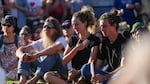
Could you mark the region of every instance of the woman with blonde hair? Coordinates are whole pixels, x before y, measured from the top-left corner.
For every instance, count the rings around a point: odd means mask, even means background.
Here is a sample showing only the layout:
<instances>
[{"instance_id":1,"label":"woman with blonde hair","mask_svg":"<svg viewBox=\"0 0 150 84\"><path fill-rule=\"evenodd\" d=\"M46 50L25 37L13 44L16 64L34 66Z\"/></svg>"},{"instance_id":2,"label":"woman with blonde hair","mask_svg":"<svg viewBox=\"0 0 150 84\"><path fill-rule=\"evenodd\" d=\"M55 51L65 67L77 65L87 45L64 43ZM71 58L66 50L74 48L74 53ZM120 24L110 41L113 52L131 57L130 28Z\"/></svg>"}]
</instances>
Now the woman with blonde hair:
<instances>
[{"instance_id":1,"label":"woman with blonde hair","mask_svg":"<svg viewBox=\"0 0 150 84\"><path fill-rule=\"evenodd\" d=\"M95 17L93 11L91 9L84 7L86 8L82 8L81 11L78 12L73 15L72 20L72 24L73 28L78 35L75 36L70 39L70 42L66 49L65 54L64 52L63 64L65 64L70 61L72 60L72 62L73 70L72 68L69 72L69 76L67 77L71 80L74 80L75 79L75 75L77 75L77 73L80 73L80 70L83 65L89 63L87 64L93 63L96 59L97 54L98 50L98 48L100 41L99 43L99 38L92 34L89 30L90 29L94 28L95 26Z\"/></svg>"}]
</instances>

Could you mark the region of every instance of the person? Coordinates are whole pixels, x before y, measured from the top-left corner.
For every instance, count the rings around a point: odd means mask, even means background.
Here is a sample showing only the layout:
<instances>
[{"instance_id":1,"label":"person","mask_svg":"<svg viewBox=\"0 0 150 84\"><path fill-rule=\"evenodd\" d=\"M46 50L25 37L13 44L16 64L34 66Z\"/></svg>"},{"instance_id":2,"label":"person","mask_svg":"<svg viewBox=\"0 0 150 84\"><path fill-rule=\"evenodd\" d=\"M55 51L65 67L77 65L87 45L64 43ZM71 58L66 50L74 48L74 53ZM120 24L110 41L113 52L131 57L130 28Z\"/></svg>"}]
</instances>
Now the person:
<instances>
[{"instance_id":1,"label":"person","mask_svg":"<svg viewBox=\"0 0 150 84\"><path fill-rule=\"evenodd\" d=\"M75 33L75 32L72 27L71 22L70 20L66 20L61 24L62 30L62 32L67 42L69 42L69 40Z\"/></svg>"},{"instance_id":2,"label":"person","mask_svg":"<svg viewBox=\"0 0 150 84\"><path fill-rule=\"evenodd\" d=\"M16 32L18 35L20 31L23 26L26 25L27 21L26 23L27 15L26 17L27 10L24 8L27 8L26 0L21 0L23 1L17 0L12 4L15 9L17 9L17 13L15 14L18 21L17 22L17 26L18 28Z\"/></svg>"},{"instance_id":3,"label":"person","mask_svg":"<svg viewBox=\"0 0 150 84\"><path fill-rule=\"evenodd\" d=\"M29 25L27 26L31 27L32 32L33 34L35 30L35 26L40 23L40 19L43 17L43 13L44 13L42 8L42 4L41 0L24 0L20 2L20 0L16 0L16 4L15 2L14 5L17 9L18 15L17 14L18 18L18 30L19 32L24 25Z\"/></svg>"},{"instance_id":4,"label":"person","mask_svg":"<svg viewBox=\"0 0 150 84\"><path fill-rule=\"evenodd\" d=\"M61 23L66 15L66 4L65 0L47 0L49 1L43 0L43 5L45 5L45 9L47 12L45 13L48 13L47 16L53 16L54 17Z\"/></svg>"},{"instance_id":5,"label":"person","mask_svg":"<svg viewBox=\"0 0 150 84\"><path fill-rule=\"evenodd\" d=\"M125 84L130 84L128 83L135 84L140 83L141 84L145 84L143 83L141 83L141 81L139 82L138 77L140 78L142 75L143 77L143 73L139 74L135 73L133 72L136 72L142 67L138 68L137 69L137 65L135 63L135 59L137 62L137 58L139 62L141 59L140 53L144 51L142 50L147 51L146 47L145 46L145 44L144 44L144 47L143 46L142 42L143 43L144 43L146 43L147 46L147 43L145 42L143 41L148 41L149 39L145 36L150 36L147 34L148 32L143 23L139 22L135 22L132 27L131 32L130 30L131 36L132 34L130 41L129 39L129 43L127 43L127 47L126 45L124 50L125 52L123 65L119 71L118 71L114 74L112 76L109 81L109 84L117 84L121 81L124 81ZM138 47L146 48L145 49L141 49L139 52L137 48L140 48ZM136 57L136 60L134 56L133 55L132 57L133 53ZM136 81L138 83L132 83ZM142 69L145 70L144 66ZM130 73L132 73L132 75L128 74ZM146 60L147 58L145 54ZM143 82L143 79L141 78L142 81ZM140 75L140 77L139 76L137 75ZM142 47L141 45L142 44ZM127 76L128 75L128 78ZM145 82L145 79L144 80Z\"/></svg>"},{"instance_id":6,"label":"person","mask_svg":"<svg viewBox=\"0 0 150 84\"><path fill-rule=\"evenodd\" d=\"M10 2L7 0L0 0L0 19L8 14L8 10L9 11L11 7L10 6Z\"/></svg>"},{"instance_id":7,"label":"person","mask_svg":"<svg viewBox=\"0 0 150 84\"><path fill-rule=\"evenodd\" d=\"M20 61L20 63L18 63L18 74L20 75L20 79L19 84L26 84L24 83L32 84L36 84L37 81L42 77L44 77L44 74L49 71L53 70L58 72L61 76L61 77L65 77L67 72L66 73L66 69L63 65L62 67L61 56L62 52L63 54L63 49L65 48L66 44L65 40L62 36L62 35L59 22L54 18L50 16L50 17L47 18L44 23L43 28L41 32L41 39L37 40L38 41L33 42L30 44L29 45L20 47L16 52L16 54ZM34 71L35 69L35 75L28 81L27 82L27 78L30 74L29 70L31 69L32 67ZM30 51L35 51L35 53L34 54L30 54ZM48 51L45 51L46 50Z\"/></svg>"},{"instance_id":8,"label":"person","mask_svg":"<svg viewBox=\"0 0 150 84\"><path fill-rule=\"evenodd\" d=\"M23 29L22 27L19 33L19 37L22 38L19 42L20 42L20 46L24 46L29 44L33 42L30 40L32 36L31 28L29 28L26 24L24 27L23 25Z\"/></svg>"},{"instance_id":9,"label":"person","mask_svg":"<svg viewBox=\"0 0 150 84\"><path fill-rule=\"evenodd\" d=\"M129 40L131 41L127 44L126 49L124 64L122 68L115 74L114 73L115 79L111 78L113 79L109 80L109 83L107 84L121 84L119 83L126 84L149 84L150 82L148 79L149 79L150 74L149 69L150 71L150 67L148 66L150 58L149 60L149 51L150 47L148 46L149 44L149 40L150 42L149 36L150 34L147 32L143 32L143 28L139 28L138 31L135 30L135 34L136 32L144 33L142 34L141 34L139 38L136 38L136 40ZM142 74L141 72L142 70Z\"/></svg>"},{"instance_id":10,"label":"person","mask_svg":"<svg viewBox=\"0 0 150 84\"><path fill-rule=\"evenodd\" d=\"M26 0L27 4L27 8L25 8L27 11L26 15L27 17L27 25L31 27L32 32L33 34L35 30L35 26L40 23L40 21L43 16L44 12L42 8L42 1L40 0Z\"/></svg>"},{"instance_id":11,"label":"person","mask_svg":"<svg viewBox=\"0 0 150 84\"><path fill-rule=\"evenodd\" d=\"M1 67L5 70L6 74L6 80L16 80L17 78L17 67L18 59L15 54L16 51L19 46L18 40L19 40L18 34L17 36L14 31L16 27L17 23L17 18L13 17L15 16L9 15L5 15L7 16L3 17L1 23L3 34L0 35L0 55Z\"/></svg>"},{"instance_id":12,"label":"person","mask_svg":"<svg viewBox=\"0 0 150 84\"><path fill-rule=\"evenodd\" d=\"M118 27L118 23L119 24L121 20L120 16L117 15L117 12L107 12L103 14L102 15L99 19L99 23L100 29L104 37L106 37L107 38L103 39L102 43L99 53L98 57L99 63L99 67L94 68L94 70L95 68L94 73L95 71L94 76L86 74L84 74L84 71L82 75L86 77L94 83L96 82L100 83L101 82L107 83L108 82L104 80L108 80L111 76L113 74L119 70L121 66L121 61L123 60L122 53L122 49L125 44L126 40L122 35L117 32ZM83 71L84 67L85 68L90 66L84 66ZM106 70L102 70L103 69L101 68L105 69ZM103 62L107 61L106 62L106 63ZM102 69L100 70L98 69Z\"/></svg>"},{"instance_id":13,"label":"person","mask_svg":"<svg viewBox=\"0 0 150 84\"><path fill-rule=\"evenodd\" d=\"M63 36L64 36L66 41L67 41L68 44L70 39L74 34L76 34L73 28L72 29L71 20L65 20L61 25ZM67 65L68 70L69 70L73 67L72 66L70 61Z\"/></svg>"},{"instance_id":14,"label":"person","mask_svg":"<svg viewBox=\"0 0 150 84\"><path fill-rule=\"evenodd\" d=\"M42 24L40 25L38 25L37 28L36 28L34 33L32 37L32 40L35 41L40 39L40 33L42 30Z\"/></svg>"},{"instance_id":15,"label":"person","mask_svg":"<svg viewBox=\"0 0 150 84\"><path fill-rule=\"evenodd\" d=\"M123 12L122 16L123 20L127 22L127 25L128 23L131 27L132 26L134 22L139 21L141 22L141 20L137 20L137 16L138 16L141 10L141 6L142 6L141 0L114 0L114 7L120 10L121 8L123 11Z\"/></svg>"},{"instance_id":16,"label":"person","mask_svg":"<svg viewBox=\"0 0 150 84\"><path fill-rule=\"evenodd\" d=\"M64 53L63 62L64 66L65 65L69 62L72 61L72 65L73 69L70 70L68 76L69 74L68 79L70 80L74 80L76 79L75 75L80 74L80 70L82 66L86 63L91 63L95 61L96 60L97 52L98 52L99 38L92 34L90 32L88 28L89 28L93 29L93 25L95 25L95 17L93 11L89 10L91 9L85 8L87 9L83 9L80 11L75 13L72 18L72 26L75 31L78 34L76 35L75 35L71 38L67 47Z\"/></svg>"}]
</instances>

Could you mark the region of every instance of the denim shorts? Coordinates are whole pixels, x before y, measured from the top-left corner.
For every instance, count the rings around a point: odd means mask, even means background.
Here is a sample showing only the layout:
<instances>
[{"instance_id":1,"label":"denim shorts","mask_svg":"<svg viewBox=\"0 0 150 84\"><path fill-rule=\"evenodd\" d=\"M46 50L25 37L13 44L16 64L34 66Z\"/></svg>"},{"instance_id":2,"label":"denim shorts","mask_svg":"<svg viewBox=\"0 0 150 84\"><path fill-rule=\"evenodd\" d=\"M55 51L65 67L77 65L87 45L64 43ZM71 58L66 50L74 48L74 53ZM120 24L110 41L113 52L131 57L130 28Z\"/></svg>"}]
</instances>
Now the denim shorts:
<instances>
[{"instance_id":1,"label":"denim shorts","mask_svg":"<svg viewBox=\"0 0 150 84\"><path fill-rule=\"evenodd\" d=\"M84 78L88 80L91 80L92 75L90 71L90 64L84 64L81 69L81 76ZM94 68L94 73L96 74L107 75L108 73L104 71ZM106 82L105 80L104 82Z\"/></svg>"},{"instance_id":2,"label":"denim shorts","mask_svg":"<svg viewBox=\"0 0 150 84\"><path fill-rule=\"evenodd\" d=\"M67 76L67 70L62 64L62 60L59 55L60 54L56 54L54 55L48 56L41 62L38 60L37 60L33 62L23 62L19 60L18 65L18 74L22 74L28 77L30 74L31 69L34 73L35 74L39 75L39 76L43 77L46 72L51 71L56 71L62 75Z\"/></svg>"}]
</instances>

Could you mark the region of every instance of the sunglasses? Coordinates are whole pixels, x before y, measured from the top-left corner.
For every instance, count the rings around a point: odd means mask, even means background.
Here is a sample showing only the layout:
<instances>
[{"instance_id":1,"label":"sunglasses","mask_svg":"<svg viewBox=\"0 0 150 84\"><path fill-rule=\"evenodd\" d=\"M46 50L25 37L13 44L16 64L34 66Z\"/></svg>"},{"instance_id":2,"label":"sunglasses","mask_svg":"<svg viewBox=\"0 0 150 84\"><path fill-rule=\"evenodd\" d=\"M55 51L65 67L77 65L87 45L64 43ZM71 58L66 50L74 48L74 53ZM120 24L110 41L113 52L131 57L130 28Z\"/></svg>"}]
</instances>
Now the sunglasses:
<instances>
[{"instance_id":1,"label":"sunglasses","mask_svg":"<svg viewBox=\"0 0 150 84\"><path fill-rule=\"evenodd\" d=\"M11 26L13 25L6 24L2 24L2 26L12 27Z\"/></svg>"},{"instance_id":2,"label":"sunglasses","mask_svg":"<svg viewBox=\"0 0 150 84\"><path fill-rule=\"evenodd\" d=\"M55 26L51 25L44 25L43 28L54 29L55 29Z\"/></svg>"}]
</instances>

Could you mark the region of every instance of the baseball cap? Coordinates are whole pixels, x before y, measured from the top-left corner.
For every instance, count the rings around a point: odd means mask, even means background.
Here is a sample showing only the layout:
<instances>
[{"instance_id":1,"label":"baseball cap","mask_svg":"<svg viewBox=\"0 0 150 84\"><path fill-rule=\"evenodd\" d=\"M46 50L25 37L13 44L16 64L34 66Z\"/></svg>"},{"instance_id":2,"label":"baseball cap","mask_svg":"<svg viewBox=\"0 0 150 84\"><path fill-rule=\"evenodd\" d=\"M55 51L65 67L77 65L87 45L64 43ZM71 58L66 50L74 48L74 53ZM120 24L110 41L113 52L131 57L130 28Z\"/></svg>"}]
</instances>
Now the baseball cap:
<instances>
[{"instance_id":1,"label":"baseball cap","mask_svg":"<svg viewBox=\"0 0 150 84\"><path fill-rule=\"evenodd\" d=\"M133 33L139 30L140 28L141 30L144 26L144 24L140 22L135 22L133 25L131 30L130 33Z\"/></svg>"},{"instance_id":2,"label":"baseball cap","mask_svg":"<svg viewBox=\"0 0 150 84\"><path fill-rule=\"evenodd\" d=\"M62 29L67 29L65 28L69 29L71 26L71 21L69 20L65 20L61 25Z\"/></svg>"},{"instance_id":3,"label":"baseball cap","mask_svg":"<svg viewBox=\"0 0 150 84\"><path fill-rule=\"evenodd\" d=\"M2 17L1 24L4 25L13 25L15 27L17 24L17 18L15 16L11 15L6 15L3 19Z\"/></svg>"}]
</instances>

